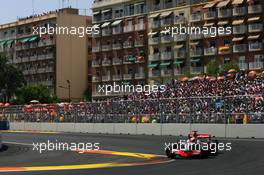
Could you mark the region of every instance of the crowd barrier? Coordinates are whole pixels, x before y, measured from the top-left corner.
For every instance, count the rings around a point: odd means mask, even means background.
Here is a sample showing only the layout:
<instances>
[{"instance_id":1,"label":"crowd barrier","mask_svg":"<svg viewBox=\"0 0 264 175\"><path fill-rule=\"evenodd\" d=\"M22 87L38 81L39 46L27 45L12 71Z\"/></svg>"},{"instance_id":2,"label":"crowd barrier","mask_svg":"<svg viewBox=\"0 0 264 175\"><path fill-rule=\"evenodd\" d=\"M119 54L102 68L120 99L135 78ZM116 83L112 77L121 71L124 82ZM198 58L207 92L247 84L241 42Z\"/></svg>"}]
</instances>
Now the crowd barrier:
<instances>
[{"instance_id":1,"label":"crowd barrier","mask_svg":"<svg viewBox=\"0 0 264 175\"><path fill-rule=\"evenodd\" d=\"M166 135L179 136L181 135L186 136L190 131L195 130L199 131L201 133L209 133L213 136L217 137L236 138L236 137L243 138L264 138L264 125L260 124L248 124L244 125L240 124L183 124L170 123L164 124L154 123L156 124L149 123L145 124L139 123L48 123L14 122L10 122L10 129L13 130L41 131L44 132L48 131L55 132L61 132L84 133L111 134L117 134L146 135Z\"/></svg>"}]
</instances>

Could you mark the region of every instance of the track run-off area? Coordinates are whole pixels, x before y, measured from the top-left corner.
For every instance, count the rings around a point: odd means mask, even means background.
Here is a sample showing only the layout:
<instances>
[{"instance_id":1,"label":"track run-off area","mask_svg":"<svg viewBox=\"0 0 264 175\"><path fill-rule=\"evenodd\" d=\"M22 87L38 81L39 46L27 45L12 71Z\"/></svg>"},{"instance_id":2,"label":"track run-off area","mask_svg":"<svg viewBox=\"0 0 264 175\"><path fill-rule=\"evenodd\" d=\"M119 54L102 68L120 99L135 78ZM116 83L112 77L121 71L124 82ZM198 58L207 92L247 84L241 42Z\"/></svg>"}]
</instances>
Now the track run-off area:
<instances>
[{"instance_id":1,"label":"track run-off area","mask_svg":"<svg viewBox=\"0 0 264 175\"><path fill-rule=\"evenodd\" d=\"M217 138L222 142L232 144L232 150L222 152L217 156L204 159L181 159L171 160L166 157L164 151L165 147L165 143L172 143L181 138L169 136L123 135L89 134L79 134L48 132L50 133L26 132L21 131L19 132L10 131L12 132L2 132L4 146L0 153L0 174L6 174L10 175L15 174L58 174L62 175L89 174L93 175L120 174L132 175L136 174L149 175L168 175L177 173L189 175L194 174L233 174L241 175L248 174L262 174L264 171L264 151L263 147L264 143L264 139L231 139ZM93 146L96 142L100 150L77 150L73 151L57 150L50 151L46 150L41 153L37 150L34 150L33 144L40 143L47 143L48 141L54 143L88 143Z\"/></svg>"}]
</instances>

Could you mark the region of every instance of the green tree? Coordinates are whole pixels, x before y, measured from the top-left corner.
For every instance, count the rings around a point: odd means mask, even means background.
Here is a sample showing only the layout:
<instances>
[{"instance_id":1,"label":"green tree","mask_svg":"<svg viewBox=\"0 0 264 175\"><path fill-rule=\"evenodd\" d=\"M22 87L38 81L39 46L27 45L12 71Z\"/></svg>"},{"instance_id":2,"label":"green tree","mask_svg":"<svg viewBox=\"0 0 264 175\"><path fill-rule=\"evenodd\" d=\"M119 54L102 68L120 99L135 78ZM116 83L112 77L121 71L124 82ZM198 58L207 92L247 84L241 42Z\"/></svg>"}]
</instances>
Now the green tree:
<instances>
[{"instance_id":1,"label":"green tree","mask_svg":"<svg viewBox=\"0 0 264 175\"><path fill-rule=\"evenodd\" d=\"M234 70L239 71L239 65L235 62L230 62L226 63L222 65L221 66L219 73L222 74L226 71L229 71L231 69L236 69Z\"/></svg>"},{"instance_id":2,"label":"green tree","mask_svg":"<svg viewBox=\"0 0 264 175\"><path fill-rule=\"evenodd\" d=\"M17 69L14 65L10 64L8 64L8 59L4 54L0 54L0 90L3 91L3 90L5 91L5 95L9 101L10 99L14 94L17 88L23 86L24 82L24 78L22 72Z\"/></svg>"},{"instance_id":3,"label":"green tree","mask_svg":"<svg viewBox=\"0 0 264 175\"><path fill-rule=\"evenodd\" d=\"M213 76L217 76L217 75L219 72L219 65L215 60L211 60L207 65L207 71L208 75Z\"/></svg>"}]
</instances>

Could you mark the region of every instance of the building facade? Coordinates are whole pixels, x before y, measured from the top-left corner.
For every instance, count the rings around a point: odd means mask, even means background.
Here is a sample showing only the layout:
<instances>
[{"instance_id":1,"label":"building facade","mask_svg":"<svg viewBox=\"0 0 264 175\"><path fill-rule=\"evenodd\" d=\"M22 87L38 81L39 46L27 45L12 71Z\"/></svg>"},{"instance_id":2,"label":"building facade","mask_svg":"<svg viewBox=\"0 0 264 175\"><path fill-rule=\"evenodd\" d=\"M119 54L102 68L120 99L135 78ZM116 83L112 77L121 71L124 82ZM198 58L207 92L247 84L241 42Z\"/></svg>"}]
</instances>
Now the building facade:
<instances>
[{"instance_id":1,"label":"building facade","mask_svg":"<svg viewBox=\"0 0 264 175\"><path fill-rule=\"evenodd\" d=\"M126 84L135 85L139 84L144 85L147 81L147 55L148 51L147 36L147 15L146 11L147 9L146 0L100 0L95 0L93 6L93 25L98 26L101 31L99 35L94 35L93 38L92 60L93 74L93 98L95 99L107 97L104 92L100 92L99 87L105 85L112 85L115 83L119 85L124 85ZM107 96L116 96L125 95L124 93L112 93Z\"/></svg>"},{"instance_id":2,"label":"building facade","mask_svg":"<svg viewBox=\"0 0 264 175\"><path fill-rule=\"evenodd\" d=\"M47 34L41 36L34 32L33 28L50 26L54 27L59 26L68 27L91 26L91 17L78 15L78 9L66 8L60 10L41 15L38 15L24 18L12 23L0 25L0 51L6 54L10 59L10 63L18 67L23 73L26 81L28 85L34 85L41 84L48 87L51 93L61 100L68 100L69 98L73 100L79 100L83 98L83 94L88 85L88 60L89 56L88 49L88 36L80 37L75 35Z\"/></svg>"}]
</instances>

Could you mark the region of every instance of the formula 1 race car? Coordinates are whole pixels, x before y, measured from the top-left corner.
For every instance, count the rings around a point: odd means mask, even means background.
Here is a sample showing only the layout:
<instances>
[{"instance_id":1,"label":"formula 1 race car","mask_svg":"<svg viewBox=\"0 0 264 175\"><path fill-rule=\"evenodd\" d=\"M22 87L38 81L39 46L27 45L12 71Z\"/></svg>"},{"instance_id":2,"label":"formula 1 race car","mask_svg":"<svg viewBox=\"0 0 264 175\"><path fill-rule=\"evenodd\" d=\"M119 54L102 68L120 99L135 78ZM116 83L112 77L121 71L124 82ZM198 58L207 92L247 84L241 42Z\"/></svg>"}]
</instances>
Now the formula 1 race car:
<instances>
[{"instance_id":1,"label":"formula 1 race car","mask_svg":"<svg viewBox=\"0 0 264 175\"><path fill-rule=\"evenodd\" d=\"M171 144L165 149L167 157L172 159L177 158L205 158L210 156L214 156L218 154L218 141L216 140L212 140L212 139L211 135L207 134L198 134L197 131L193 131L189 134L188 135L188 139L186 140L181 140Z\"/></svg>"}]
</instances>

